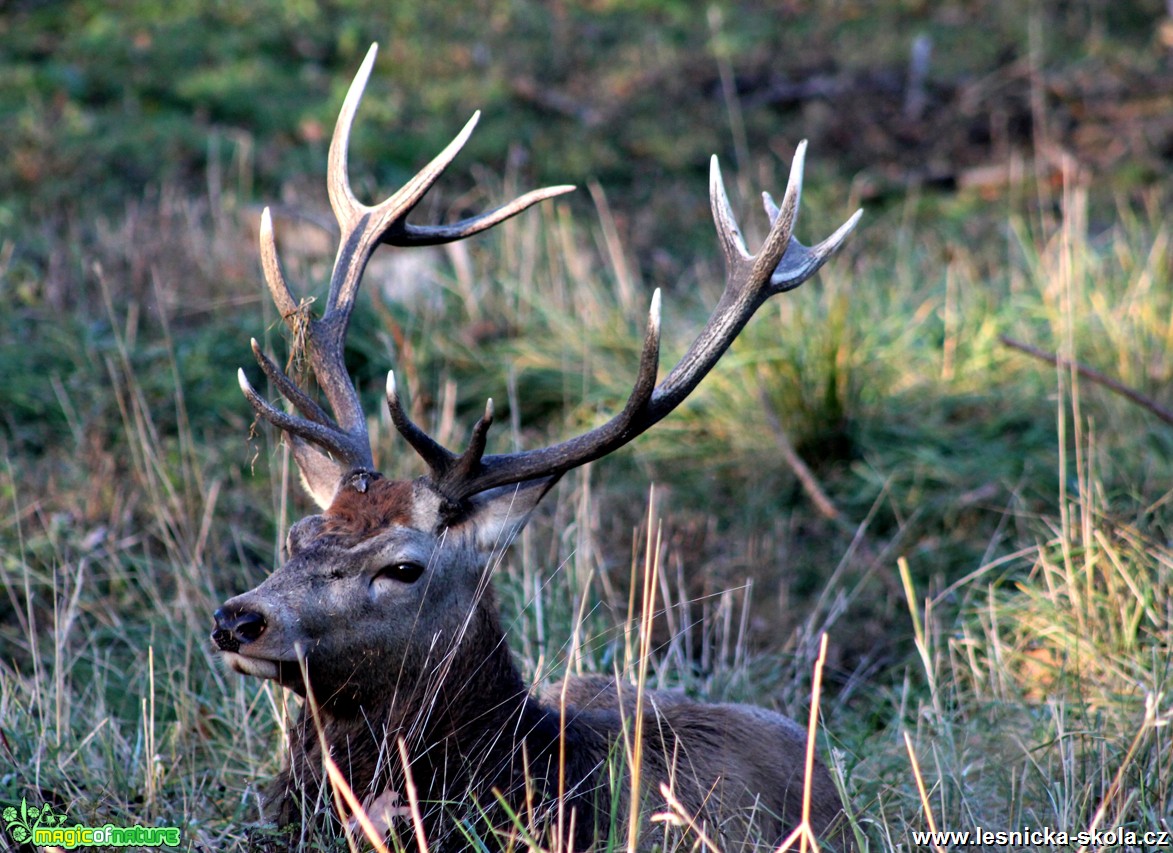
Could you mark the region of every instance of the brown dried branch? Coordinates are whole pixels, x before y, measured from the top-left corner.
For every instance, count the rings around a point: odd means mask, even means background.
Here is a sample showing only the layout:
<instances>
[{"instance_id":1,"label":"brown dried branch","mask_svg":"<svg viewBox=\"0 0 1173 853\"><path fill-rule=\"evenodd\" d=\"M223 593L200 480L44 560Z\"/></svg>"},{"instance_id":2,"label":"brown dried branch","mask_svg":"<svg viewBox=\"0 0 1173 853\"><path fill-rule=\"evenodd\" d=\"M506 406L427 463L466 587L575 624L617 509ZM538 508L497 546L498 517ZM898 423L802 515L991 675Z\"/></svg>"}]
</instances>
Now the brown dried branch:
<instances>
[{"instance_id":1,"label":"brown dried branch","mask_svg":"<svg viewBox=\"0 0 1173 853\"><path fill-rule=\"evenodd\" d=\"M1073 369L1080 375L1113 391L1145 409L1169 425L1173 425L1173 412L1166 408L1147 396L1124 384L1082 363L1064 358L1006 336L999 337L1003 344L1051 364L1069 369Z\"/></svg>"},{"instance_id":2,"label":"brown dried branch","mask_svg":"<svg viewBox=\"0 0 1173 853\"><path fill-rule=\"evenodd\" d=\"M836 522L842 522L841 513L823 489L817 478L794 448L769 397L764 384L759 381L759 394L764 415L784 459L793 472L819 513L826 518Z\"/></svg>"}]
</instances>

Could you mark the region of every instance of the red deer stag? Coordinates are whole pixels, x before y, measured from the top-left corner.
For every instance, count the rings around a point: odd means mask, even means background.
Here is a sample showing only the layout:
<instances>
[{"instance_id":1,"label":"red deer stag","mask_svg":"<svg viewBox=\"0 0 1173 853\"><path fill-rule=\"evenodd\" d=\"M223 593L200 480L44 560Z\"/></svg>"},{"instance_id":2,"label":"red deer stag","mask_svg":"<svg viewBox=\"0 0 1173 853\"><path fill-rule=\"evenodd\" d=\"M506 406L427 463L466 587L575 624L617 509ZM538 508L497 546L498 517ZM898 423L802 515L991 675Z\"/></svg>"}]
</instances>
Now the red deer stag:
<instances>
[{"instance_id":1,"label":"red deer stag","mask_svg":"<svg viewBox=\"0 0 1173 853\"><path fill-rule=\"evenodd\" d=\"M460 455L443 447L408 418L389 373L386 396L393 422L430 471L411 483L385 479L375 471L365 416L343 360L343 344L363 269L377 245L416 246L463 240L571 187L539 189L495 210L448 226L417 226L406 218L464 144L476 121L476 115L450 145L394 195L372 208L357 201L348 182L347 151L351 125L376 55L373 45L348 92L329 148L328 191L342 233L324 314L304 328L312 371L334 414L332 418L252 342L258 364L297 414L272 406L239 372L240 387L258 415L285 432L306 489L323 511L290 527L286 563L255 589L233 598L216 611L212 641L229 668L274 681L308 698L289 734L289 762L268 793L269 810L280 825L295 824L307 832L333 812L325 751L356 796L378 809L395 802L411 778L418 793L416 814L399 826L391 816L378 826L410 839L420 832L431 850L465 848L472 832L494 847L492 827L509 827L509 814L526 816L556 844L584 851L629 813L630 786L607 769L635 709L632 687L600 677L571 680L564 710L527 687L506 642L490 579L493 563L562 474L622 447L666 416L690 394L768 296L798 287L816 272L855 226L859 212L820 245L810 249L791 237L799 203L804 147L799 146L781 206L764 193L771 229L759 253L749 255L730 209L715 157L710 182L712 208L727 267L726 287L713 314L679 363L657 384L660 339L659 294L654 295L634 388L621 412L602 426L547 448L500 455L484 454L493 414L491 399ZM647 693L643 704L642 815L656 809L660 781L670 783L677 798L727 849L776 843L801 819L805 731L789 719L755 706L694 703L674 694ZM824 766L817 765L812 792L812 826L847 848L837 793ZM267 210L259 233L264 276L280 313L290 322L299 312L279 262Z\"/></svg>"}]
</instances>

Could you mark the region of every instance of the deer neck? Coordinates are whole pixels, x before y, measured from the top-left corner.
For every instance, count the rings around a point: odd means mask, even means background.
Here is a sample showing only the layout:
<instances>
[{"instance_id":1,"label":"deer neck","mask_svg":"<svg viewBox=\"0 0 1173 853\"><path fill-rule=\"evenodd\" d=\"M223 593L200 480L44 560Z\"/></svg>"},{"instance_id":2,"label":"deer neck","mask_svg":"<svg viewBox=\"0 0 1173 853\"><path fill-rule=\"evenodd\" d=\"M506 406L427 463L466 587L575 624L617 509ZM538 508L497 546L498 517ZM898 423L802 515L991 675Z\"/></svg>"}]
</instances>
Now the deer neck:
<instances>
[{"instance_id":1,"label":"deer neck","mask_svg":"<svg viewBox=\"0 0 1173 853\"><path fill-rule=\"evenodd\" d=\"M485 740L498 740L502 731L514 729L530 703L527 687L515 662L501 626L495 605L490 601L477 610L444 678L440 681L428 713L421 719L414 742L427 751L435 744L444 743L448 751L470 752L478 750Z\"/></svg>"},{"instance_id":2,"label":"deer neck","mask_svg":"<svg viewBox=\"0 0 1173 853\"><path fill-rule=\"evenodd\" d=\"M482 767L487 753L514 746L517 734L532 729L521 722L540 713L536 702L531 698L506 641L494 603L488 599L475 609L457 646L426 666L432 676L421 678L414 684L400 684L379 708L332 703L314 708L308 701L290 734L290 767L285 775L306 782L320 780L323 743L356 794L383 786L385 778L399 776L398 740L402 738L414 765L419 761L423 775L447 780L452 775L450 766L475 760ZM420 779L421 787L429 787L430 779Z\"/></svg>"},{"instance_id":3,"label":"deer neck","mask_svg":"<svg viewBox=\"0 0 1173 853\"><path fill-rule=\"evenodd\" d=\"M519 813L526 804L540 814L548 812L558 789L558 773L564 773L574 788L591 774L606 752L606 744L593 731L579 731L574 736L579 748L560 770L559 739L564 735L557 711L543 707L529 692L507 644L495 607L490 602L473 615L450 669L433 694L413 696L414 709L408 714L396 707L339 717L318 712L320 732L307 703L291 735L290 763L268 793L279 824L299 821L306 812L332 812L328 788L324 788L322 746L326 746L354 793L365 803L391 792L400 793L406 789L398 741L401 736L409 756L410 770L421 803L475 801L489 806L489 814L469 813L469 820L485 817L505 827L510 820L496 803L500 795ZM576 848L585 849L592 841L593 823L589 816L607 797L593 786L586 786L585 793L571 794L571 805L582 813L576 827ZM451 832L451 816L425 809L428 838L439 840Z\"/></svg>"}]
</instances>

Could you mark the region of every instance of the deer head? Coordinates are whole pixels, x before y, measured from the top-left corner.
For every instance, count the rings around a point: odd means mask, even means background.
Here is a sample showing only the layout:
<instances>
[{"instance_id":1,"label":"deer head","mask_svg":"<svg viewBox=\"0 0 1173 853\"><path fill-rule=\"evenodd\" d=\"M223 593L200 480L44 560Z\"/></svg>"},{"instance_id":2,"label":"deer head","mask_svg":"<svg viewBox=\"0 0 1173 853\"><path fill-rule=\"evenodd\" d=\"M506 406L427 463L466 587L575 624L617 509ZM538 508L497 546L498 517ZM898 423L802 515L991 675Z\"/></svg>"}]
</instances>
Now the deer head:
<instances>
[{"instance_id":1,"label":"deer head","mask_svg":"<svg viewBox=\"0 0 1173 853\"><path fill-rule=\"evenodd\" d=\"M306 489L323 511L297 522L288 532L287 562L254 590L227 601L215 614L214 644L229 666L241 673L274 680L303 694L311 692L321 708L341 718L402 705L404 716L439 691L504 679L517 691L509 662L490 663L502 654L507 657L486 570L524 524L535 506L564 473L626 445L675 409L702 380L766 298L797 287L817 272L857 223L858 212L825 241L810 249L791 237L800 199L805 143L798 147L781 204L763 194L771 230L757 254L749 254L728 203L716 157L711 161L711 205L727 269L726 285L714 312L680 361L659 380L660 294L653 294L640 360L629 398L619 413L597 428L549 447L499 455L484 453L494 411L491 399L460 454L443 447L407 417L391 372L385 393L394 425L427 466L428 473L412 482L391 481L375 473L366 420L343 360L343 344L364 267L378 245L410 246L442 243L466 238L573 187L561 186L533 191L498 209L448 226L418 226L406 218L461 148L477 121L475 115L451 144L394 195L371 208L354 199L347 173L347 145L353 118L376 55L372 46L345 99L329 151L328 189L342 234L323 315L304 330L312 370L330 408L328 414L252 342L253 353L267 377L293 407L290 413L271 404L239 373L240 387L259 416L285 432ZM264 276L280 313L292 324L300 312L278 260L271 220L266 210L259 233ZM445 685L460 647L474 650L474 661Z\"/></svg>"}]
</instances>

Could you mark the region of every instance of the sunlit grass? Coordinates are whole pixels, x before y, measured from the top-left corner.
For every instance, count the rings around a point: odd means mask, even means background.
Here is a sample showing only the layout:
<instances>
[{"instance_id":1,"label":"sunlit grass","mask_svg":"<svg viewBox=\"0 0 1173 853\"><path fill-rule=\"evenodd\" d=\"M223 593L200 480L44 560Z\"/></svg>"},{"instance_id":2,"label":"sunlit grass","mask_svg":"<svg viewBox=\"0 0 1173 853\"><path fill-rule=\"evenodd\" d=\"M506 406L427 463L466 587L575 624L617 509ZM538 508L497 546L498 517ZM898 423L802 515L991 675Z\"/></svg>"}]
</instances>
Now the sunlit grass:
<instances>
[{"instance_id":1,"label":"sunlit grass","mask_svg":"<svg viewBox=\"0 0 1173 853\"><path fill-rule=\"evenodd\" d=\"M1158 829L1170 809L1170 609L1173 588L1168 477L1173 435L1147 413L1107 391L1001 346L1004 333L1086 363L1167 404L1173 337L1167 230L1158 217L1123 206L1092 230L1082 196L1071 191L1058 218L986 215L998 243L968 243L966 221L939 198L922 210L874 215L820 279L769 304L689 403L630 449L569 478L499 571L512 645L527 673L555 681L566 672L616 672L713 700L754 701L805 720L820 633L829 634L822 739L868 849L894 851L928 823L905 737L940 829L1113 826ZM230 375L271 325L246 240L231 248L232 217L191 206L188 231L153 233L138 209L132 226L109 228L102 274L62 310L83 333L38 354L35 375L22 374L25 352L0 353L26 405L7 409L0 480L0 801L48 802L84 823L176 823L192 848L237 848L262 821L257 790L279 767L289 697L216 668L206 640L211 611L230 595L258 583L278 560L282 529L307 509L281 450L265 430L248 439L249 416ZM357 320L351 344L384 470L401 478L419 474L378 400L384 370L403 371L417 416L458 444L487 395L498 399L497 449L534 446L596 424L621 406L635 371L646 305L637 279L628 295L597 227L551 205L434 261L434 295L404 305L374 298ZM703 255L665 298L665 363L682 352L716 298L720 272ZM648 539L646 488L657 482L655 618L643 625L628 603L647 586L630 573ZM781 430L840 513L834 522L817 513L778 449ZM56 341L26 331L57 326L49 308L25 305L7 322L24 324L23 350ZM218 246L208 270L185 262Z\"/></svg>"}]
</instances>

